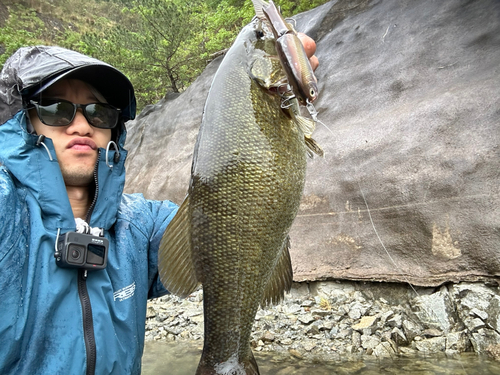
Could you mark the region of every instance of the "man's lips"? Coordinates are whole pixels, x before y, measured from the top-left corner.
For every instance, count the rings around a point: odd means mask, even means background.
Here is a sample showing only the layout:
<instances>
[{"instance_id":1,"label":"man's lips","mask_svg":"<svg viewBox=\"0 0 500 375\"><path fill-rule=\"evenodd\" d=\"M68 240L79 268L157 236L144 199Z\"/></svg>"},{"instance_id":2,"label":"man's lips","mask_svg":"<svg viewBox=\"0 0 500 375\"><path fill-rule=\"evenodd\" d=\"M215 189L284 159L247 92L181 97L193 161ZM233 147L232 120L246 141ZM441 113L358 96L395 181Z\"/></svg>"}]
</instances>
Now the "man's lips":
<instances>
[{"instance_id":1,"label":"man's lips","mask_svg":"<svg viewBox=\"0 0 500 375\"><path fill-rule=\"evenodd\" d=\"M98 148L97 147L96 143L92 140L88 138L75 138L68 143L67 148L69 149L82 151L89 150L95 150Z\"/></svg>"}]
</instances>

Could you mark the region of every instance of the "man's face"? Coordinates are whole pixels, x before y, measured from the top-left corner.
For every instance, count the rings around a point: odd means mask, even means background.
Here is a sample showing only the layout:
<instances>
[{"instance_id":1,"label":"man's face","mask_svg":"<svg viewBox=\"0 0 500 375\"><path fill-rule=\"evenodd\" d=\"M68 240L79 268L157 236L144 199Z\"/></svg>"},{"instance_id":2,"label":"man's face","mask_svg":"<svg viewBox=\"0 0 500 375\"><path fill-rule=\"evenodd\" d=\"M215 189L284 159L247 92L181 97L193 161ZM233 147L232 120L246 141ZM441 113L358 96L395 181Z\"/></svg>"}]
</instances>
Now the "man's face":
<instances>
[{"instance_id":1,"label":"man's face","mask_svg":"<svg viewBox=\"0 0 500 375\"><path fill-rule=\"evenodd\" d=\"M40 121L34 109L30 110L30 119L37 134L44 135L52 140L66 186L88 186L93 180L93 173L98 155L98 147L105 148L111 139L111 130L93 127L88 123L79 107L72 122L66 126L47 126ZM69 79L62 79L43 92L44 98L51 98L64 99L77 104L85 104L99 102L84 81Z\"/></svg>"}]
</instances>

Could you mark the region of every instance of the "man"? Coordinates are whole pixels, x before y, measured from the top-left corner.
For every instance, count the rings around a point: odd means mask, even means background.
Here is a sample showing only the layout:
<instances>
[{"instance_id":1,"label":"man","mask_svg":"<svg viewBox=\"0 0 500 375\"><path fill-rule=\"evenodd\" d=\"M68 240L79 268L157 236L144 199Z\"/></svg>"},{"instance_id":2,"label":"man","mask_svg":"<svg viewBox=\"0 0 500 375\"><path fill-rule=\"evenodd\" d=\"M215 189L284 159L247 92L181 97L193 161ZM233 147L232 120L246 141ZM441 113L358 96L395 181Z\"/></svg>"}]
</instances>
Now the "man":
<instances>
[{"instance_id":1,"label":"man","mask_svg":"<svg viewBox=\"0 0 500 375\"><path fill-rule=\"evenodd\" d=\"M157 252L162 234L176 212L178 206L168 201L149 201L139 194L123 194L125 175L124 164L127 152L123 149L126 133L124 122L135 117L135 99L132 85L122 73L101 61L58 47L22 47L6 63L0 76L0 265L0 374L140 374L144 337L147 299L168 293L158 279ZM305 39L309 56L313 55L315 47L313 40ZM91 250L104 248L104 239L110 242L107 252ZM83 233L86 237L66 237L76 232ZM86 261L81 254L86 251L90 254ZM317 60L313 56L312 65L317 67Z\"/></svg>"}]
</instances>

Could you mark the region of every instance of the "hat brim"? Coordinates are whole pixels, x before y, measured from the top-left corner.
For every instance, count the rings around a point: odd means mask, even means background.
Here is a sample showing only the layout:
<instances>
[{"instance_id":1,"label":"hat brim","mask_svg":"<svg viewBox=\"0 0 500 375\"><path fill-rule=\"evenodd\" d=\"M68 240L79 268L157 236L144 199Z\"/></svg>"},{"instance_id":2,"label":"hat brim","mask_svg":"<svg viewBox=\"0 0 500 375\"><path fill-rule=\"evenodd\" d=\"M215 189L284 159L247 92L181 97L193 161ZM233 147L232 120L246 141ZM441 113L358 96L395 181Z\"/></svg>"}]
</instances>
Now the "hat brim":
<instances>
[{"instance_id":1,"label":"hat brim","mask_svg":"<svg viewBox=\"0 0 500 375\"><path fill-rule=\"evenodd\" d=\"M108 103L122 110L122 115L125 121L129 120L134 118L136 105L133 86L125 75L116 69L108 65L96 65L86 65L75 67L62 71L60 71L46 78L35 87L30 87L30 97L37 96L49 87L63 79L77 79L90 84L101 93Z\"/></svg>"}]
</instances>

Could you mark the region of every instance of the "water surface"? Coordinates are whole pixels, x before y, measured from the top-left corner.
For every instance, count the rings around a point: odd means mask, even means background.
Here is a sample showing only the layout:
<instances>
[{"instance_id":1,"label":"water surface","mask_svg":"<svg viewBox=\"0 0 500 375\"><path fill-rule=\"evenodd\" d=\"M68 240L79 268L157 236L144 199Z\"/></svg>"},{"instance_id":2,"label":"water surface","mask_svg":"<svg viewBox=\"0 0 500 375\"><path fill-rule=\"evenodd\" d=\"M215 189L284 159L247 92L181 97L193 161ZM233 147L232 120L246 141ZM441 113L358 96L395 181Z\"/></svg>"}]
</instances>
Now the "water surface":
<instances>
[{"instance_id":1,"label":"water surface","mask_svg":"<svg viewBox=\"0 0 500 375\"><path fill-rule=\"evenodd\" d=\"M303 374L312 375L358 375L399 374L432 375L436 374L451 375L500 375L500 362L495 362L491 358L470 353L450 357L442 355L411 357L399 357L378 359L365 356L361 359L349 361L314 361L297 359L287 354L264 353L254 352L262 375L299 375ZM143 358L143 375L194 375L201 355L202 342L169 342L147 341Z\"/></svg>"}]
</instances>

